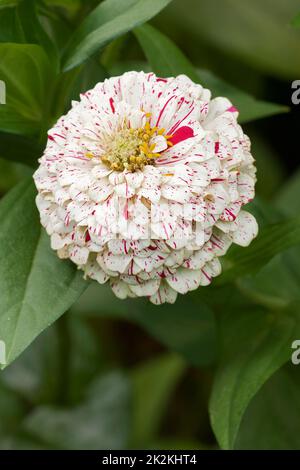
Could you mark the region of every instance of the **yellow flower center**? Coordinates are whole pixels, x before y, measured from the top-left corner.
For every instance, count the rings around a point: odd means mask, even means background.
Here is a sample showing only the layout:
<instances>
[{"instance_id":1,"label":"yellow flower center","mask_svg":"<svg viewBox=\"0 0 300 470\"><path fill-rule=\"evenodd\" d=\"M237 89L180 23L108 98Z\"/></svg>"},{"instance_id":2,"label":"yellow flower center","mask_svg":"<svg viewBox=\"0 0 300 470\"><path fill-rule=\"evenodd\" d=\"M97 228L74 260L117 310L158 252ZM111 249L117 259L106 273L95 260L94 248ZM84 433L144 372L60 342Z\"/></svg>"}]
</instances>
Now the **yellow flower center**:
<instances>
[{"instance_id":1,"label":"yellow flower center","mask_svg":"<svg viewBox=\"0 0 300 470\"><path fill-rule=\"evenodd\" d=\"M153 165L156 159L162 155L158 152L155 152L156 143L151 143L152 139L160 135L166 139L166 142L169 147L173 145L170 140L172 136L165 134L165 129L163 128L151 127L149 120L151 113L146 114L147 120L145 126L136 129L125 127L121 129L112 137L110 136L105 139L105 153L100 157L103 163L111 169L115 171L125 171L133 172L143 169L145 165ZM88 158L93 158L94 154L88 152L84 155Z\"/></svg>"}]
</instances>

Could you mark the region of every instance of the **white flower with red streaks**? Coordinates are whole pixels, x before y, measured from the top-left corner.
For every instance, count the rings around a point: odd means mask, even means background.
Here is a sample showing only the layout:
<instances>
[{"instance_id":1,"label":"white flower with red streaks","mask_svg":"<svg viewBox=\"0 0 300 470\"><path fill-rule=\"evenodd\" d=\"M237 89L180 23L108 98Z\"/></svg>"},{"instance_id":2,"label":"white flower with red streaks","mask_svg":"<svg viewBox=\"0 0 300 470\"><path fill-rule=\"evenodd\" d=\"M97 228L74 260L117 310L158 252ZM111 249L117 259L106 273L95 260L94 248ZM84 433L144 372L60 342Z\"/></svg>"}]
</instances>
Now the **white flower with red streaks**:
<instances>
[{"instance_id":1,"label":"white flower with red streaks","mask_svg":"<svg viewBox=\"0 0 300 470\"><path fill-rule=\"evenodd\" d=\"M256 172L248 138L237 122L238 111L225 97L211 99L210 91L194 83L185 76L163 79L151 73L128 72L121 76L106 80L80 96L80 102L72 102L72 108L48 133L48 143L34 177L38 191L37 202L42 224L51 238L51 245L61 258L70 258L89 277L101 283L109 281L114 292L120 298L146 296L155 304L175 301L178 293L184 294L208 283L221 272L219 257L225 254L232 242L246 247L257 234L257 223L252 215L243 210L243 206L253 199Z\"/></svg>"}]
</instances>

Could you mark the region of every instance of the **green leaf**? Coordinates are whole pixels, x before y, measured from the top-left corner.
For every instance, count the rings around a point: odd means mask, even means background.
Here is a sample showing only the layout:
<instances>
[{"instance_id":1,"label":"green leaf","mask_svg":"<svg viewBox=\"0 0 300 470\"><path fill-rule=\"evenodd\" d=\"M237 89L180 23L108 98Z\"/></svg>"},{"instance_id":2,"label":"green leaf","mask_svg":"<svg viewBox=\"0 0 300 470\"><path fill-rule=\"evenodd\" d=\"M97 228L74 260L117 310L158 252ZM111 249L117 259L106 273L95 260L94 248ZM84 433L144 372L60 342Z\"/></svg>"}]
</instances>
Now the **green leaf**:
<instances>
[{"instance_id":1,"label":"green leaf","mask_svg":"<svg viewBox=\"0 0 300 470\"><path fill-rule=\"evenodd\" d=\"M299 420L300 406L300 399L299 395L300 383L300 378L297 366L291 365L287 365L275 374L262 388L257 395L252 401L243 419L236 443L235 449L278 450L300 450L300 444L299 437L300 431L300 424Z\"/></svg>"},{"instance_id":2,"label":"green leaf","mask_svg":"<svg viewBox=\"0 0 300 470\"><path fill-rule=\"evenodd\" d=\"M21 0L18 4L16 11L17 16L22 32L23 38L23 42L33 44L37 44L43 47L44 50L51 60L52 62L52 66L55 66L55 69L58 70L58 52L54 44L44 29L41 24L38 16L37 3L35 0Z\"/></svg>"},{"instance_id":3,"label":"green leaf","mask_svg":"<svg viewBox=\"0 0 300 470\"><path fill-rule=\"evenodd\" d=\"M299 74L300 63L299 48L299 32L289 26L292 18L299 12L299 0L291 0L283 2L282 0L253 0L249 1L231 0L188 0L184 2L179 0L175 3L172 12L177 22L188 33L193 32L193 41L208 44L212 54L220 51L232 58L236 57L239 62L246 64L261 71L268 76L277 76L284 79L295 79ZM176 21L173 27L177 26Z\"/></svg>"},{"instance_id":4,"label":"green leaf","mask_svg":"<svg viewBox=\"0 0 300 470\"><path fill-rule=\"evenodd\" d=\"M300 332L300 322L296 314L288 312L275 312L269 313L262 310L248 310L242 309L230 311L232 305L227 305L227 313L223 313L220 319L220 336L222 341L221 362L215 377L210 403L210 414L212 427L219 443L223 449L232 449L235 441L242 418L251 400L268 378L288 360L291 354L290 346L293 340Z\"/></svg>"},{"instance_id":5,"label":"green leaf","mask_svg":"<svg viewBox=\"0 0 300 470\"><path fill-rule=\"evenodd\" d=\"M299 212L300 183L300 170L298 170L282 188L278 193L276 197L275 203L277 208L289 216L296 216Z\"/></svg>"},{"instance_id":6,"label":"green leaf","mask_svg":"<svg viewBox=\"0 0 300 470\"><path fill-rule=\"evenodd\" d=\"M0 158L0 193L3 194L5 193L27 176L31 175L31 170L27 166L8 161Z\"/></svg>"},{"instance_id":7,"label":"green leaf","mask_svg":"<svg viewBox=\"0 0 300 470\"><path fill-rule=\"evenodd\" d=\"M106 0L99 5L83 22L79 28L75 33L67 47L64 57L64 70L68 70L80 64L111 40L129 31L135 27L149 20L169 4L171 0L152 0L150 3L149 0L122 0L122 3L118 0Z\"/></svg>"},{"instance_id":8,"label":"green leaf","mask_svg":"<svg viewBox=\"0 0 300 470\"><path fill-rule=\"evenodd\" d=\"M273 308L299 308L300 302L299 284L300 282L300 246L296 246L284 252L277 255L268 263L255 275L247 276L242 279L238 280L238 285L246 295L252 299L257 303ZM283 187L275 199L276 208L289 217L299 214L300 179L300 174L298 171Z\"/></svg>"},{"instance_id":9,"label":"green leaf","mask_svg":"<svg viewBox=\"0 0 300 470\"><path fill-rule=\"evenodd\" d=\"M32 134L38 132L47 115L45 111L46 102L53 85L53 71L45 53L41 47L36 45L30 45L5 43L0 45L0 54L1 58L0 67L0 79L4 81L6 85L6 105L0 105L0 131L21 134Z\"/></svg>"},{"instance_id":10,"label":"green leaf","mask_svg":"<svg viewBox=\"0 0 300 470\"><path fill-rule=\"evenodd\" d=\"M25 136L21 136L4 132L0 132L0 157L13 162L20 162L27 165L33 167L37 167L38 159L43 152L43 148L37 140L37 139L30 138Z\"/></svg>"},{"instance_id":11,"label":"green leaf","mask_svg":"<svg viewBox=\"0 0 300 470\"><path fill-rule=\"evenodd\" d=\"M170 349L183 355L185 359L195 366L206 366L212 363L215 359L217 346L216 339L215 320L214 315L210 308L205 304L196 296L190 295L179 296L175 304L171 307L167 304L160 306L153 306L147 301L135 305L135 311L133 310L133 319L152 336L164 344Z\"/></svg>"},{"instance_id":12,"label":"green leaf","mask_svg":"<svg viewBox=\"0 0 300 470\"><path fill-rule=\"evenodd\" d=\"M266 226L261 229L258 236L247 249L235 246L232 247L229 252L223 260L224 268L222 276L214 281L217 286L253 272L256 272L271 260L277 254L289 248L300 244L300 217L288 220L283 220L282 222Z\"/></svg>"},{"instance_id":13,"label":"green leaf","mask_svg":"<svg viewBox=\"0 0 300 470\"><path fill-rule=\"evenodd\" d=\"M287 251L276 256L254 276L248 276L244 277L238 281L238 285L244 294L258 304L274 309L299 309L300 301L300 292L299 288L300 280L300 247L295 247Z\"/></svg>"},{"instance_id":14,"label":"green leaf","mask_svg":"<svg viewBox=\"0 0 300 470\"><path fill-rule=\"evenodd\" d=\"M300 27L300 13L299 13L292 19L291 24L296 27Z\"/></svg>"},{"instance_id":15,"label":"green leaf","mask_svg":"<svg viewBox=\"0 0 300 470\"><path fill-rule=\"evenodd\" d=\"M190 295L180 296L172 307L168 304L157 306L152 305L148 300L140 299L128 300L120 300L116 298L108 286L101 286L93 283L82 297L72 308L73 313L125 319L138 324L152 336L171 350L179 353L189 362L197 366L206 366L214 361L216 354L216 334L214 314L208 306L202 302L198 295Z\"/></svg>"},{"instance_id":16,"label":"green leaf","mask_svg":"<svg viewBox=\"0 0 300 470\"><path fill-rule=\"evenodd\" d=\"M45 442L48 448L78 450L121 449L125 447L129 433L130 388L128 380L123 374L115 372L106 375L94 381L88 388L85 399L80 405L70 409L63 409L52 406L37 407L24 422L24 429L32 435Z\"/></svg>"},{"instance_id":17,"label":"green leaf","mask_svg":"<svg viewBox=\"0 0 300 470\"><path fill-rule=\"evenodd\" d=\"M23 36L22 29L17 16L16 12L16 8L4 8L0 10L0 42L15 42L19 43L23 42ZM0 5L1 7L1 2Z\"/></svg>"},{"instance_id":18,"label":"green leaf","mask_svg":"<svg viewBox=\"0 0 300 470\"><path fill-rule=\"evenodd\" d=\"M27 399L32 404L47 402L56 399L59 379L59 348L58 339L53 327L43 332L23 353L13 364L1 373L1 379L8 389Z\"/></svg>"},{"instance_id":19,"label":"green leaf","mask_svg":"<svg viewBox=\"0 0 300 470\"><path fill-rule=\"evenodd\" d=\"M5 343L6 355L3 366L10 364L33 340L41 332L67 310L88 285L72 263L61 261L50 247L49 239L42 229L39 220L38 213L35 207L35 189L31 180L26 180L12 190L0 203L0 218L1 222L0 241L0 282L1 286L0 309L0 340Z\"/></svg>"},{"instance_id":20,"label":"green leaf","mask_svg":"<svg viewBox=\"0 0 300 470\"><path fill-rule=\"evenodd\" d=\"M137 37L154 72L162 76L176 76L180 74L186 74L195 82L200 84L212 90L213 96L227 96L240 111L239 122L248 122L257 119L288 111L287 107L259 100L216 77L210 72L203 70L197 71L191 63L172 41L153 27L149 25L144 25L135 29L134 33Z\"/></svg>"},{"instance_id":21,"label":"green leaf","mask_svg":"<svg viewBox=\"0 0 300 470\"><path fill-rule=\"evenodd\" d=\"M133 417L131 441L131 446L135 448L148 448L149 444L155 437L165 413L167 406L176 386L182 375L186 366L184 362L179 356L168 354L148 361L135 369L132 376L133 382Z\"/></svg>"}]
</instances>

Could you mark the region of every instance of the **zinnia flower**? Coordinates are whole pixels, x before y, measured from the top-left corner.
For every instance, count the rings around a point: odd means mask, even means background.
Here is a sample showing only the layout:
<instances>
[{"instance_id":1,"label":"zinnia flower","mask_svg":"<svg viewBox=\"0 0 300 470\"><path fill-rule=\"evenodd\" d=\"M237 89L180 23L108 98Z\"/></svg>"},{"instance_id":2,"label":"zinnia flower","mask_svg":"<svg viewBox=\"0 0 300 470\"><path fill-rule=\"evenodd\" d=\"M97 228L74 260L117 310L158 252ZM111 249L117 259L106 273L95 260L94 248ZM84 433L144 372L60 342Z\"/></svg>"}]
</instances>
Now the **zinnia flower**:
<instances>
[{"instance_id":1,"label":"zinnia flower","mask_svg":"<svg viewBox=\"0 0 300 470\"><path fill-rule=\"evenodd\" d=\"M48 132L48 143L34 177L38 192L36 200L42 223L51 237L51 245L60 258L69 258L83 270L86 278L91 278L102 284L109 281L114 293L120 298L146 296L155 304L175 301L178 293L184 294L208 283L221 272L219 257L225 254L232 242L246 247L257 234L257 223L253 216L241 208L254 197L255 171L254 160L250 152L250 142L237 122L238 111L225 97L211 98L211 92L182 75L175 78L157 78L154 73L128 72L119 77L111 77L80 96L80 102L72 102L72 109Z\"/></svg>"}]
</instances>

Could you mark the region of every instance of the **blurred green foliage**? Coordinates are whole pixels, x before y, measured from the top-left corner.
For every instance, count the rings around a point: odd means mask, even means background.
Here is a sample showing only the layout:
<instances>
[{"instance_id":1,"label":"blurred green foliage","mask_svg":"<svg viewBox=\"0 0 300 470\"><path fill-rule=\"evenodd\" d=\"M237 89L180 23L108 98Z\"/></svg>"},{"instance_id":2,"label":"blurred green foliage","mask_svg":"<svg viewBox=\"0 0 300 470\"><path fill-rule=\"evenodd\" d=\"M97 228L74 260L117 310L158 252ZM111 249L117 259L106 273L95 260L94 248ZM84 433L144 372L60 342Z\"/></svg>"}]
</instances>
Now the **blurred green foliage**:
<instances>
[{"instance_id":1,"label":"blurred green foliage","mask_svg":"<svg viewBox=\"0 0 300 470\"><path fill-rule=\"evenodd\" d=\"M298 109L291 102L291 81L300 78L300 59L299 2L274 0L121 0L0 0L0 78L7 84L7 105L0 107L0 180L1 201L0 252L0 339L5 337L8 346L5 368L0 375L0 449L82 449L149 448L300 449L299 373L296 366L289 364L292 341L300 336L300 231L299 208L300 186L297 134L300 122ZM173 305L156 307L140 299L121 301L115 298L108 287L84 282L73 266L57 259L41 229L34 203L35 192L29 178L44 147L47 130L81 92L107 77L132 69L152 70L163 76L184 73L211 89L214 95L226 95L240 109L240 120L251 138L258 169L257 199L248 208L256 215L261 228L259 236L248 249L232 248L223 261L223 275L210 286L182 297ZM143 24L158 14L149 24Z\"/></svg>"}]
</instances>

